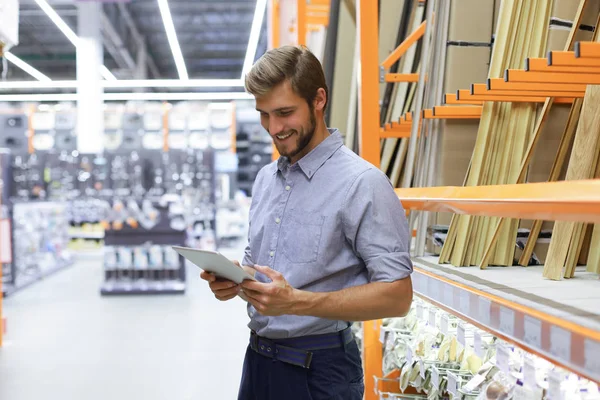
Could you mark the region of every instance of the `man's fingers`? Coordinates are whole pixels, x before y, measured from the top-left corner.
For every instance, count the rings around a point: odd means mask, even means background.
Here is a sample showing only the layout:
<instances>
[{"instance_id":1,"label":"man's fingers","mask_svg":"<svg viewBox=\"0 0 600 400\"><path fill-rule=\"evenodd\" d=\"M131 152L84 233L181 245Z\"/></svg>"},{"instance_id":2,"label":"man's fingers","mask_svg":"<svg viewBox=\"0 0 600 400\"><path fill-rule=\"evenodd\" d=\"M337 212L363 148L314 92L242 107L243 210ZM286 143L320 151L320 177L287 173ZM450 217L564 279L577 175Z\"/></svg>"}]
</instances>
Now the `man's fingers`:
<instances>
[{"instance_id":1,"label":"man's fingers","mask_svg":"<svg viewBox=\"0 0 600 400\"><path fill-rule=\"evenodd\" d=\"M237 285L235 287L231 287L226 289L218 290L213 290L213 292L218 299L222 300L222 299L235 297L238 293L239 293L240 289Z\"/></svg>"},{"instance_id":2,"label":"man's fingers","mask_svg":"<svg viewBox=\"0 0 600 400\"><path fill-rule=\"evenodd\" d=\"M278 272L268 267L264 266L255 265L254 268L268 277L272 280L277 280L282 278L282 275Z\"/></svg>"},{"instance_id":3,"label":"man's fingers","mask_svg":"<svg viewBox=\"0 0 600 400\"><path fill-rule=\"evenodd\" d=\"M200 275L201 279L202 279L209 282L213 282L216 280L216 276L214 274L204 271L202 271Z\"/></svg>"},{"instance_id":4,"label":"man's fingers","mask_svg":"<svg viewBox=\"0 0 600 400\"><path fill-rule=\"evenodd\" d=\"M215 294L215 296L217 299L221 301L225 301L233 299L235 296L236 298L237 292L236 294L226 295L228 296L223 296Z\"/></svg>"},{"instance_id":5,"label":"man's fingers","mask_svg":"<svg viewBox=\"0 0 600 400\"><path fill-rule=\"evenodd\" d=\"M236 287L238 287L238 285L231 281L227 280L217 280L213 282L208 283L212 291L216 291L228 289Z\"/></svg>"}]
</instances>

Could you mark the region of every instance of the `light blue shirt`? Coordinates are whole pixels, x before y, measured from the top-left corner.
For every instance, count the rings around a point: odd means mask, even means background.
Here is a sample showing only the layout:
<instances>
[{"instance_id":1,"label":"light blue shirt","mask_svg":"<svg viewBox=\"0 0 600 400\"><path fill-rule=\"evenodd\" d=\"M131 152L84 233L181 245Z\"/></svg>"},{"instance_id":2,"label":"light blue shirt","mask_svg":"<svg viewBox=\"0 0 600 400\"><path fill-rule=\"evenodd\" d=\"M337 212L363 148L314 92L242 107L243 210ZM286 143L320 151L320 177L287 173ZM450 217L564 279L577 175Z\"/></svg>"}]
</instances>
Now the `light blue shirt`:
<instances>
[{"instance_id":1,"label":"light blue shirt","mask_svg":"<svg viewBox=\"0 0 600 400\"><path fill-rule=\"evenodd\" d=\"M373 282L391 282L408 277L412 271L412 263L409 254L409 232L404 210L386 175L344 146L338 130L330 129L331 134L313 150L292 166L285 156L264 167L258 174L254 184L250 213L249 243L243 261L244 265L264 265L282 273L291 286L297 289L315 292L329 292ZM274 339L335 332L346 328L351 322L325 319L315 317L287 315L272 317L261 315L248 303L249 328L261 336ZM257 272L256 277L260 282L270 282L266 276Z\"/></svg>"}]
</instances>

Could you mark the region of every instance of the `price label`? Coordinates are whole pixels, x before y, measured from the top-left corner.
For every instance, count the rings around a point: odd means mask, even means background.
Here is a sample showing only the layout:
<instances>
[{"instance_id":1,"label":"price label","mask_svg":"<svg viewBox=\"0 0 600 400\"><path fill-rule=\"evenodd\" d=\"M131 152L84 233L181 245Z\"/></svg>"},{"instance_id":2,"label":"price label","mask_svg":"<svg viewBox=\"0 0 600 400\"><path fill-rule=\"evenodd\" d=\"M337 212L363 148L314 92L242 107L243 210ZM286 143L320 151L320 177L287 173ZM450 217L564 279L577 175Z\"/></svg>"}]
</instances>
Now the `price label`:
<instances>
[{"instance_id":1,"label":"price label","mask_svg":"<svg viewBox=\"0 0 600 400\"><path fill-rule=\"evenodd\" d=\"M464 325L461 323L459 323L457 330L457 339L459 343L463 346L466 346L466 340L465 335L466 337L466 331Z\"/></svg>"},{"instance_id":2,"label":"price label","mask_svg":"<svg viewBox=\"0 0 600 400\"><path fill-rule=\"evenodd\" d=\"M415 274L416 282L416 283L418 290L421 294L427 295L427 282L421 275Z\"/></svg>"},{"instance_id":3,"label":"price label","mask_svg":"<svg viewBox=\"0 0 600 400\"><path fill-rule=\"evenodd\" d=\"M430 308L429 311L429 324L431 327L435 327L436 325L436 311L434 308Z\"/></svg>"},{"instance_id":4,"label":"price label","mask_svg":"<svg viewBox=\"0 0 600 400\"><path fill-rule=\"evenodd\" d=\"M444 289L444 304L449 307L453 308L453 294L454 290L453 286L444 284L446 285L443 285Z\"/></svg>"},{"instance_id":5,"label":"price label","mask_svg":"<svg viewBox=\"0 0 600 400\"><path fill-rule=\"evenodd\" d=\"M551 326L550 335L551 342L550 343L550 350L552 354L560 358L561 360L571 362L571 333L561 328L555 326Z\"/></svg>"},{"instance_id":6,"label":"price label","mask_svg":"<svg viewBox=\"0 0 600 400\"><path fill-rule=\"evenodd\" d=\"M529 357L525 357L524 367L523 371L524 375L524 385L528 387L534 389L537 385L536 381L536 377L535 366L533 360Z\"/></svg>"},{"instance_id":7,"label":"price label","mask_svg":"<svg viewBox=\"0 0 600 400\"><path fill-rule=\"evenodd\" d=\"M515 319L515 312L512 310L501 306L500 313L500 330L511 337L515 336L514 335Z\"/></svg>"},{"instance_id":8,"label":"price label","mask_svg":"<svg viewBox=\"0 0 600 400\"><path fill-rule=\"evenodd\" d=\"M431 381L434 388L439 388L440 382L440 377L439 370L437 369L438 368L434 366L432 367L431 376Z\"/></svg>"},{"instance_id":9,"label":"price label","mask_svg":"<svg viewBox=\"0 0 600 400\"><path fill-rule=\"evenodd\" d=\"M385 342L386 330L383 329L383 326L380 330L380 334L379 339L380 343L384 344L383 343Z\"/></svg>"},{"instance_id":10,"label":"price label","mask_svg":"<svg viewBox=\"0 0 600 400\"><path fill-rule=\"evenodd\" d=\"M469 292L462 290L460 292L460 312L463 314L468 316L470 313L470 299Z\"/></svg>"},{"instance_id":11,"label":"price label","mask_svg":"<svg viewBox=\"0 0 600 400\"><path fill-rule=\"evenodd\" d=\"M551 400L563 400L561 388L561 382L562 378L560 373L554 370L550 370L548 376L548 395Z\"/></svg>"},{"instance_id":12,"label":"price label","mask_svg":"<svg viewBox=\"0 0 600 400\"><path fill-rule=\"evenodd\" d=\"M425 379L426 377L426 373L424 361L421 358L419 361L419 365L420 375L422 379Z\"/></svg>"},{"instance_id":13,"label":"price label","mask_svg":"<svg viewBox=\"0 0 600 400\"><path fill-rule=\"evenodd\" d=\"M424 316L424 313L423 306L421 303L417 303L416 309L417 317L419 320L423 320Z\"/></svg>"},{"instance_id":14,"label":"price label","mask_svg":"<svg viewBox=\"0 0 600 400\"><path fill-rule=\"evenodd\" d=\"M600 375L600 343L589 339L585 339L584 344L584 348L585 364L586 370L590 371L597 375Z\"/></svg>"},{"instance_id":15,"label":"price label","mask_svg":"<svg viewBox=\"0 0 600 400\"><path fill-rule=\"evenodd\" d=\"M454 396L458 396L458 377L449 371L447 374L448 385L447 383L447 391Z\"/></svg>"},{"instance_id":16,"label":"price label","mask_svg":"<svg viewBox=\"0 0 600 400\"><path fill-rule=\"evenodd\" d=\"M448 333L448 326L449 322L448 317L445 313L441 318L441 332L445 335L449 334Z\"/></svg>"},{"instance_id":17,"label":"price label","mask_svg":"<svg viewBox=\"0 0 600 400\"><path fill-rule=\"evenodd\" d=\"M505 344L498 344L497 349L496 359L497 363L497 367L506 374L510 373L509 372L509 351Z\"/></svg>"},{"instance_id":18,"label":"price label","mask_svg":"<svg viewBox=\"0 0 600 400\"><path fill-rule=\"evenodd\" d=\"M542 322L535 318L525 315L524 320L524 341L532 347L540 349L542 344L541 338L542 326Z\"/></svg>"},{"instance_id":19,"label":"price label","mask_svg":"<svg viewBox=\"0 0 600 400\"><path fill-rule=\"evenodd\" d=\"M491 326L491 304L492 304L491 300L481 297L479 297L479 314L480 320L484 325Z\"/></svg>"},{"instance_id":20,"label":"price label","mask_svg":"<svg viewBox=\"0 0 600 400\"><path fill-rule=\"evenodd\" d=\"M474 351L477 356L483 359L484 355L482 341L481 335L479 331L475 331L474 334Z\"/></svg>"},{"instance_id":21,"label":"price label","mask_svg":"<svg viewBox=\"0 0 600 400\"><path fill-rule=\"evenodd\" d=\"M408 347L407 349L406 356L406 360L409 365L412 365L413 361L413 351L411 347Z\"/></svg>"},{"instance_id":22,"label":"price label","mask_svg":"<svg viewBox=\"0 0 600 400\"><path fill-rule=\"evenodd\" d=\"M429 297L430 297L437 300L437 298L439 291L439 285L438 287L439 282L437 279L433 278L429 278L428 283L428 291Z\"/></svg>"}]
</instances>

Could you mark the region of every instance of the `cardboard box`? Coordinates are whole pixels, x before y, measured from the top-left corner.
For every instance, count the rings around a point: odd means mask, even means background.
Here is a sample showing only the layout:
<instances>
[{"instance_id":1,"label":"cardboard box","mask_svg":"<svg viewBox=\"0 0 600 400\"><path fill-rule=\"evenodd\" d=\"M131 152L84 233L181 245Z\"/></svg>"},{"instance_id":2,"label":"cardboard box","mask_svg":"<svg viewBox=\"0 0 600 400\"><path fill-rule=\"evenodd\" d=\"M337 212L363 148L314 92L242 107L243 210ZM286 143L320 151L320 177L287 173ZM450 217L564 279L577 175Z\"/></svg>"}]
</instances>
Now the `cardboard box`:
<instances>
[{"instance_id":1,"label":"cardboard box","mask_svg":"<svg viewBox=\"0 0 600 400\"><path fill-rule=\"evenodd\" d=\"M459 89L470 89L472 83L486 83L488 76L490 57L490 47L470 47L448 46L447 51L444 93L454 93Z\"/></svg>"},{"instance_id":2,"label":"cardboard box","mask_svg":"<svg viewBox=\"0 0 600 400\"><path fill-rule=\"evenodd\" d=\"M491 42L493 29L494 7L494 0L456 0L451 2L448 38L448 40L452 41Z\"/></svg>"},{"instance_id":3,"label":"cardboard box","mask_svg":"<svg viewBox=\"0 0 600 400\"><path fill-rule=\"evenodd\" d=\"M551 15L552 17L570 21L574 20L579 4L579 0L554 0ZM589 0L583 12L582 23L586 25L595 26L598 14L600 13L600 0Z\"/></svg>"},{"instance_id":4,"label":"cardboard box","mask_svg":"<svg viewBox=\"0 0 600 400\"><path fill-rule=\"evenodd\" d=\"M548 30L547 51L564 51L567 40L570 32L570 28L559 26L551 25ZM580 30L575 34L575 41L592 41L593 32Z\"/></svg>"}]
</instances>

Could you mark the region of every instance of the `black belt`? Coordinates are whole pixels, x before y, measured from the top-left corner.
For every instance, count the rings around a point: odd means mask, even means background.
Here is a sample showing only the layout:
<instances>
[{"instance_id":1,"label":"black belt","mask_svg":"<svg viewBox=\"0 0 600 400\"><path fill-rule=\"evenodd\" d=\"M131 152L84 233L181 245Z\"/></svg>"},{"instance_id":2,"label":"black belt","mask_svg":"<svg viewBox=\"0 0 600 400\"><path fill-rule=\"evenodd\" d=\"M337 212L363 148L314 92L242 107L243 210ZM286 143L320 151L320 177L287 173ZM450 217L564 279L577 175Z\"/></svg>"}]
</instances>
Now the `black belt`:
<instances>
[{"instance_id":1,"label":"black belt","mask_svg":"<svg viewBox=\"0 0 600 400\"><path fill-rule=\"evenodd\" d=\"M250 347L256 352L267 357L308 369L310 366L314 350L318 350L343 347L352 341L354 338L350 327L341 331L329 334L315 335L284 339L268 339L257 335L255 332L251 332L250 343Z\"/></svg>"}]
</instances>

